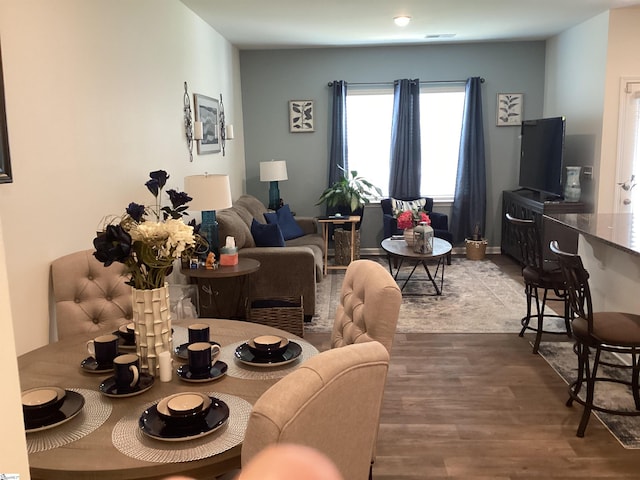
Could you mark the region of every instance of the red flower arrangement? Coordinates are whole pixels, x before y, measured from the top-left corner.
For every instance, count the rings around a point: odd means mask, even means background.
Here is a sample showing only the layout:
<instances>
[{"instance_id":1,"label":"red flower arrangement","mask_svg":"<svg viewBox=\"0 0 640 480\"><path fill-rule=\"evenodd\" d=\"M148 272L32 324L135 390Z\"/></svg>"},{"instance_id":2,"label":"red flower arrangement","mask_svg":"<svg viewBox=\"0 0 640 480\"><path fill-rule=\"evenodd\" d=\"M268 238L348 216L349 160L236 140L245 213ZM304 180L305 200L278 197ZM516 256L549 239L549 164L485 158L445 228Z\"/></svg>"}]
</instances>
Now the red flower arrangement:
<instances>
[{"instance_id":1,"label":"red flower arrangement","mask_svg":"<svg viewBox=\"0 0 640 480\"><path fill-rule=\"evenodd\" d=\"M397 220L397 227L404 230L405 229L412 228L422 222L426 222L429 226L431 223L430 218L424 211L416 212L410 210L406 210L398 215Z\"/></svg>"}]
</instances>

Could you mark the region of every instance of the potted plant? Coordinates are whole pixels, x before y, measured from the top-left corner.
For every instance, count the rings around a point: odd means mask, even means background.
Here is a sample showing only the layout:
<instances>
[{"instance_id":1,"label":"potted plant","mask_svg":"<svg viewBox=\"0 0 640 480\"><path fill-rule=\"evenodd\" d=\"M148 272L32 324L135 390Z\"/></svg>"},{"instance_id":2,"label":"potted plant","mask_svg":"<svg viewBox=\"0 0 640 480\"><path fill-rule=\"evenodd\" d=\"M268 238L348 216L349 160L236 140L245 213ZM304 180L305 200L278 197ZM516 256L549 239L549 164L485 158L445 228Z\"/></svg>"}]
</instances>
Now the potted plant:
<instances>
[{"instance_id":1,"label":"potted plant","mask_svg":"<svg viewBox=\"0 0 640 480\"><path fill-rule=\"evenodd\" d=\"M329 187L321 194L316 205L326 202L328 209L342 215L358 215L362 216L363 212L364 206L370 202L370 198L376 195L381 196L382 194L381 190L362 177L354 170L348 176L344 176Z\"/></svg>"},{"instance_id":2,"label":"potted plant","mask_svg":"<svg viewBox=\"0 0 640 480\"><path fill-rule=\"evenodd\" d=\"M332 215L342 215L346 216L357 215L361 216L361 221L355 224L356 236L354 252L354 259L359 258L359 230L364 212L364 206L370 202L370 198L376 195L382 196L381 190L362 177L354 170L340 179L323 191L316 204L319 205L326 202L328 213ZM333 233L334 240L335 262L339 265L348 264L350 260L351 244L351 235L341 228L337 228ZM345 224L350 233L352 224Z\"/></svg>"},{"instance_id":3,"label":"potted plant","mask_svg":"<svg viewBox=\"0 0 640 480\"><path fill-rule=\"evenodd\" d=\"M481 233L479 224L476 223L473 233L470 237L465 239L466 255L467 259L474 260L483 260L485 257L487 243L486 239L483 239Z\"/></svg>"}]
</instances>

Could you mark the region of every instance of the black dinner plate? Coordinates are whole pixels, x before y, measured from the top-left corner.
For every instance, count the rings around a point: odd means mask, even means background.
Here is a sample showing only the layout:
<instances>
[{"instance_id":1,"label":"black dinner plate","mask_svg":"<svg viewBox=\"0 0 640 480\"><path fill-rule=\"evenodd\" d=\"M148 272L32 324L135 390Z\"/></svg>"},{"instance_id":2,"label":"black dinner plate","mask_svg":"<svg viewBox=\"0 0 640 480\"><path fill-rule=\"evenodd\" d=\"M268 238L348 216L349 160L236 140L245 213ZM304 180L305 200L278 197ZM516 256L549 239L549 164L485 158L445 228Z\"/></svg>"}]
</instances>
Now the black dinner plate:
<instances>
[{"instance_id":1,"label":"black dinner plate","mask_svg":"<svg viewBox=\"0 0 640 480\"><path fill-rule=\"evenodd\" d=\"M144 392L151 388L154 383L154 376L141 372L139 375L139 381L137 386L133 388L129 388L124 390L117 387L114 376L109 377L102 382L99 387L100 392L109 397L119 398L135 396Z\"/></svg>"},{"instance_id":2,"label":"black dinner plate","mask_svg":"<svg viewBox=\"0 0 640 480\"><path fill-rule=\"evenodd\" d=\"M188 352L187 348L189 344L190 343L184 343L174 348L174 353L178 358L186 360L188 359ZM212 345L221 345L219 344L220 343L213 341L208 342Z\"/></svg>"},{"instance_id":3,"label":"black dinner plate","mask_svg":"<svg viewBox=\"0 0 640 480\"><path fill-rule=\"evenodd\" d=\"M278 355L267 355L269 356L256 355L249 346L248 343L244 343L238 346L235 351L235 356L240 362L257 367L265 367L278 366L293 362L302 354L302 347L295 342L290 341L285 351Z\"/></svg>"},{"instance_id":4,"label":"black dinner plate","mask_svg":"<svg viewBox=\"0 0 640 480\"><path fill-rule=\"evenodd\" d=\"M194 374L191 372L188 364L182 365L177 369L177 373L180 378L181 379L188 382L207 382L215 380L226 374L228 366L225 362L220 361L216 361L207 373L203 374Z\"/></svg>"},{"instance_id":5,"label":"black dinner plate","mask_svg":"<svg viewBox=\"0 0 640 480\"><path fill-rule=\"evenodd\" d=\"M55 427L68 421L75 417L83 408L85 401L84 397L79 393L70 390L66 390L66 394L63 402L59 409L50 415L45 417L33 418L29 418L26 414L24 417L25 429L26 433L44 430Z\"/></svg>"},{"instance_id":6,"label":"black dinner plate","mask_svg":"<svg viewBox=\"0 0 640 480\"><path fill-rule=\"evenodd\" d=\"M226 403L219 399L214 397L210 397L212 402L207 414L199 421L182 426L168 426L157 411L157 404L155 404L143 412L139 420L139 426L142 432L148 436L163 441L183 441L198 438L212 433L224 425L227 421L229 417L229 408Z\"/></svg>"}]
</instances>

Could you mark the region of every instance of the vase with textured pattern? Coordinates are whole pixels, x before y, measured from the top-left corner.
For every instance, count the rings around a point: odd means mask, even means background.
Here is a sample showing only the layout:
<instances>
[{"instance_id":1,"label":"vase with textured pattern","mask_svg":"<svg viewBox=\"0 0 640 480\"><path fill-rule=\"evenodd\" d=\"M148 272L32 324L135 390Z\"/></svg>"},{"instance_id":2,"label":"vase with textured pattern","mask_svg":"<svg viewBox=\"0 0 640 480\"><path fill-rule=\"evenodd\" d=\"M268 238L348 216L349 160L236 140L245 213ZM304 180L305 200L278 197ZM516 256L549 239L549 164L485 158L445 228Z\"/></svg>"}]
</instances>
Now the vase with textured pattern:
<instances>
[{"instance_id":1,"label":"vase with textured pattern","mask_svg":"<svg viewBox=\"0 0 640 480\"><path fill-rule=\"evenodd\" d=\"M133 317L135 330L136 352L139 359L141 370L155 377L159 376L159 354L165 351L172 352L172 329L171 324L168 283L164 287L153 289L140 289L132 288L132 295Z\"/></svg>"},{"instance_id":2,"label":"vase with textured pattern","mask_svg":"<svg viewBox=\"0 0 640 480\"><path fill-rule=\"evenodd\" d=\"M414 233L413 228L405 228L403 232L404 239L407 244L408 247L413 248L414 242Z\"/></svg>"}]
</instances>

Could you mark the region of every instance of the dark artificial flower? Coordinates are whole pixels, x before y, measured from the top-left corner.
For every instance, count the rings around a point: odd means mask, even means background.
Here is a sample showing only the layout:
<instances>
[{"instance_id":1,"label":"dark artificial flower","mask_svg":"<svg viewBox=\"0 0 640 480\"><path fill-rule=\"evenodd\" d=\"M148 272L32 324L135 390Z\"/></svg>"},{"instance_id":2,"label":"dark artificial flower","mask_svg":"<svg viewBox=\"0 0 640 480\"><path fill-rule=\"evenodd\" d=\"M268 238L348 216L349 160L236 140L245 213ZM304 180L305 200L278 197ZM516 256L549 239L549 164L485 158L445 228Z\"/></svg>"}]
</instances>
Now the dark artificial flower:
<instances>
[{"instance_id":1,"label":"dark artificial flower","mask_svg":"<svg viewBox=\"0 0 640 480\"><path fill-rule=\"evenodd\" d=\"M158 191L163 189L167 182L169 178L169 174L163 170L155 170L148 175L152 178L147 182L147 186L155 198L158 196ZM155 180L157 188L155 192L149 188L149 183Z\"/></svg>"},{"instance_id":2,"label":"dark artificial flower","mask_svg":"<svg viewBox=\"0 0 640 480\"><path fill-rule=\"evenodd\" d=\"M173 207L175 209L186 204L193 199L185 192L178 192L172 189L167 191L167 195L168 194Z\"/></svg>"},{"instance_id":3,"label":"dark artificial flower","mask_svg":"<svg viewBox=\"0 0 640 480\"><path fill-rule=\"evenodd\" d=\"M156 197L158 196L160 187L158 181L155 179L150 179L152 180L148 180L145 184L149 191Z\"/></svg>"},{"instance_id":4,"label":"dark artificial flower","mask_svg":"<svg viewBox=\"0 0 640 480\"><path fill-rule=\"evenodd\" d=\"M132 201L126 209L126 213L136 222L141 222L145 213L145 206L133 202Z\"/></svg>"},{"instance_id":5,"label":"dark artificial flower","mask_svg":"<svg viewBox=\"0 0 640 480\"><path fill-rule=\"evenodd\" d=\"M131 254L132 240L130 234L123 229L121 225L108 225L104 234L98 235L93 241L95 249L94 256L107 267L114 262L125 263Z\"/></svg>"}]
</instances>

